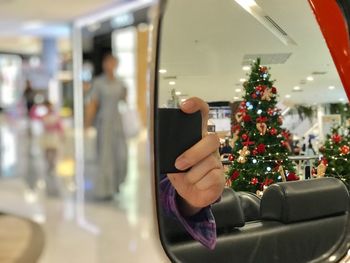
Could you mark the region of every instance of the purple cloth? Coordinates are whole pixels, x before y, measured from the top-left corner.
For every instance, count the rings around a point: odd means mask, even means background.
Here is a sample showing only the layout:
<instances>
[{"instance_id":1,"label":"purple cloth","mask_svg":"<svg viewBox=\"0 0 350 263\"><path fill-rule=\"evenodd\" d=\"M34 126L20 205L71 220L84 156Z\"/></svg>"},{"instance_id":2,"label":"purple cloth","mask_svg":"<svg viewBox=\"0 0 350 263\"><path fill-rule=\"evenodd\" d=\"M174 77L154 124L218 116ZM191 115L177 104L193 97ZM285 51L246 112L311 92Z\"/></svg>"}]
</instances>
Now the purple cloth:
<instances>
[{"instance_id":1,"label":"purple cloth","mask_svg":"<svg viewBox=\"0 0 350 263\"><path fill-rule=\"evenodd\" d=\"M194 239L198 241L206 247L210 249L214 249L216 244L216 225L214 217L211 210L210 206L203 208L200 212L193 216L189 217L185 217L181 215L178 208L176 203L177 195L176 191L166 175L160 182L160 200L165 216L169 216L177 219L184 227L187 231Z\"/></svg>"}]
</instances>

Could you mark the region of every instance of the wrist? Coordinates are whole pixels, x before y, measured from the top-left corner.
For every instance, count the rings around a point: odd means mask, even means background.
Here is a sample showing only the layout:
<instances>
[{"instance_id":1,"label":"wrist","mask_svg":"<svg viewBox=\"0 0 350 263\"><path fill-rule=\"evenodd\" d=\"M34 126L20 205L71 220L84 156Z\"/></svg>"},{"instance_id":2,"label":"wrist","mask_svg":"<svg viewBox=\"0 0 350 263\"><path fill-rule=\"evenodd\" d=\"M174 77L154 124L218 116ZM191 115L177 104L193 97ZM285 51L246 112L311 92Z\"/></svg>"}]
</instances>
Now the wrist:
<instances>
[{"instance_id":1,"label":"wrist","mask_svg":"<svg viewBox=\"0 0 350 263\"><path fill-rule=\"evenodd\" d=\"M193 216L198 213L202 210L202 207L196 207L192 205L178 194L176 196L176 202L180 213L185 217L189 217Z\"/></svg>"}]
</instances>

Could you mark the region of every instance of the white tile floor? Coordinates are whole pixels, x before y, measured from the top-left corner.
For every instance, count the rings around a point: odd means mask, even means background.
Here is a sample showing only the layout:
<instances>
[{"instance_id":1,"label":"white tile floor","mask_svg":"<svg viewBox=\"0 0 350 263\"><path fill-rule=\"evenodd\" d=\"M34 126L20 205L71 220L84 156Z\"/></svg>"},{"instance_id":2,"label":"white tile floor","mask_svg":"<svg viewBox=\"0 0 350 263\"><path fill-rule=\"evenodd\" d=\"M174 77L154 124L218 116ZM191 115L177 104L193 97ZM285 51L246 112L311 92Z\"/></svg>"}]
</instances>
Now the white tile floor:
<instances>
[{"instance_id":1,"label":"white tile floor","mask_svg":"<svg viewBox=\"0 0 350 263\"><path fill-rule=\"evenodd\" d=\"M148 178L142 178L142 172L145 168L145 158L137 158L146 154L144 139L136 140L130 144L129 150L130 154L129 174L119 197L119 201L101 202L85 201L75 198L77 191L81 192L84 187L76 184L74 176L60 175L50 176L46 174L45 163L39 143L35 136L31 139L27 136L25 122L16 120L8 120L1 123L1 168L0 191L0 211L14 214L30 218L43 225L46 240L45 248L39 263L71 263L144 262L164 262L158 249L152 217L151 195ZM65 144L65 158L71 157L73 153L73 142L71 138ZM93 165L89 164L85 178L87 182L93 174L87 174L92 171ZM85 187L90 184L85 183Z\"/></svg>"}]
</instances>

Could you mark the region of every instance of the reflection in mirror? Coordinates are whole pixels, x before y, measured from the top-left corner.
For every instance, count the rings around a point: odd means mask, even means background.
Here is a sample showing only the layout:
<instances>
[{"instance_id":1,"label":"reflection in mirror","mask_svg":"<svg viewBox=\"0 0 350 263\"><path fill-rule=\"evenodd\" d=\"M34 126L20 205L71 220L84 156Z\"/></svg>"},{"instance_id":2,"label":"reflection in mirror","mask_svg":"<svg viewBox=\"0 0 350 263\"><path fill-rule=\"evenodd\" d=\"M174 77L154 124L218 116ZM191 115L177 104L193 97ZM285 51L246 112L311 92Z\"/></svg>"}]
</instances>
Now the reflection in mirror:
<instances>
[{"instance_id":1,"label":"reflection in mirror","mask_svg":"<svg viewBox=\"0 0 350 263\"><path fill-rule=\"evenodd\" d=\"M169 255L182 262L307 262L331 255L331 248L343 241L348 229L349 150L350 107L336 68L316 20L307 1L287 2L281 3L275 0L258 1L168 0L161 20L158 65L158 121L157 125L159 219L163 243Z\"/></svg>"}]
</instances>

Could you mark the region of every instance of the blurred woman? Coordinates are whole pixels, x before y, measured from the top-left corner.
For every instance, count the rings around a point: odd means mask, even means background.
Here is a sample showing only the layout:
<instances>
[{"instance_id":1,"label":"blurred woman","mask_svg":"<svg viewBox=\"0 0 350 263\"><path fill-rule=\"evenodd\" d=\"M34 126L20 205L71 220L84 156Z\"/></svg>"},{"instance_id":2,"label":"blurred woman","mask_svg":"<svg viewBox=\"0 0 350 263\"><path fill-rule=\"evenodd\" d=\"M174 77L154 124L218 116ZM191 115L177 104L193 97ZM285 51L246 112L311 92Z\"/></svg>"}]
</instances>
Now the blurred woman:
<instances>
[{"instance_id":1,"label":"blurred woman","mask_svg":"<svg viewBox=\"0 0 350 263\"><path fill-rule=\"evenodd\" d=\"M126 101L127 91L125 85L115 76L115 72L118 65L118 60L111 54L107 54L103 59L102 63L103 69L103 74L94 80L90 94L90 101L87 105L85 117L85 125L89 127L95 124L97 129L97 152L99 169L100 173L96 175L94 189L95 196L99 199L111 199L115 193L119 193L119 187L126 177L127 163L127 146L123 126L122 117L119 111L118 104L122 101Z\"/></svg>"}]
</instances>

